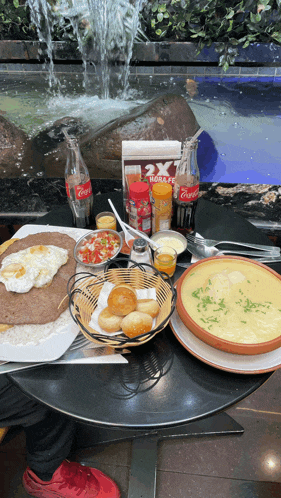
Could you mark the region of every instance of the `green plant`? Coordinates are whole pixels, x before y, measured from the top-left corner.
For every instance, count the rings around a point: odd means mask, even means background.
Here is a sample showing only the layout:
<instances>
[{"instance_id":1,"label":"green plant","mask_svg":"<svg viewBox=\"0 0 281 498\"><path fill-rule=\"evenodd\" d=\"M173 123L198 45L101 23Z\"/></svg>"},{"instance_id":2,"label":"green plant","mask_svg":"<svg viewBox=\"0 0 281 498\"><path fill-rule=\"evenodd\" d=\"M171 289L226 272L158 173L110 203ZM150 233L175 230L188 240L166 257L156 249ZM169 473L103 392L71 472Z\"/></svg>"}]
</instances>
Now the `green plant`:
<instances>
[{"instance_id":1,"label":"green plant","mask_svg":"<svg viewBox=\"0 0 281 498\"><path fill-rule=\"evenodd\" d=\"M22 39L27 40L38 40L38 35L36 27L31 21L30 11L29 7L26 3L26 0L0 0L0 39L18 40ZM66 39L74 41L76 38L69 22L59 17L57 21L54 25L53 38L55 40L64 40ZM50 0L51 3L55 4L56 0Z\"/></svg>"},{"instance_id":2,"label":"green plant","mask_svg":"<svg viewBox=\"0 0 281 498\"><path fill-rule=\"evenodd\" d=\"M144 8L142 14L142 28L152 40L174 40L198 42L198 54L205 46L210 47L214 42L219 42L215 49L220 54L219 64L226 71L230 65L234 64L239 51L239 46L245 48L251 43L256 42L281 44L281 0L197 0L151 0Z\"/></svg>"},{"instance_id":3,"label":"green plant","mask_svg":"<svg viewBox=\"0 0 281 498\"><path fill-rule=\"evenodd\" d=\"M36 31L34 26L30 25L30 20L28 8L25 5L25 0L0 0L0 39L34 39Z\"/></svg>"},{"instance_id":4,"label":"green plant","mask_svg":"<svg viewBox=\"0 0 281 498\"><path fill-rule=\"evenodd\" d=\"M240 48L245 48L252 43L273 43L281 45L281 0L148 0L140 15L141 26L139 30L137 40L162 41L168 40L198 42L198 54L205 46L210 47L216 41L216 50L219 54L219 64L226 71L230 65L234 64ZM0 0L0 39L17 39L38 40L36 27L31 23L29 9L24 0ZM53 40L76 40L70 21L59 16L54 24ZM49 0L54 7L61 0Z\"/></svg>"}]
</instances>

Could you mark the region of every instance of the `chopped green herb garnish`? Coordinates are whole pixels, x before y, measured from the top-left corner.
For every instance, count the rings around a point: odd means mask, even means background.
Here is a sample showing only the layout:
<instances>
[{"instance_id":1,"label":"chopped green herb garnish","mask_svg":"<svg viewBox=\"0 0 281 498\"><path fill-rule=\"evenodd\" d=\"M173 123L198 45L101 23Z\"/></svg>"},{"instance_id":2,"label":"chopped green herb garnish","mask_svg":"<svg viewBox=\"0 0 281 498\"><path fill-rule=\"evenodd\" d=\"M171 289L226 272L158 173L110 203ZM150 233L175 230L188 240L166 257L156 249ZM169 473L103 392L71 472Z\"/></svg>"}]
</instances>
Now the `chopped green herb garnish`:
<instances>
[{"instance_id":1,"label":"chopped green herb garnish","mask_svg":"<svg viewBox=\"0 0 281 498\"><path fill-rule=\"evenodd\" d=\"M192 292L192 296L198 299L200 299L199 295L201 291L202 292L203 292L203 288L201 288L203 287L199 288L196 290Z\"/></svg>"}]
</instances>

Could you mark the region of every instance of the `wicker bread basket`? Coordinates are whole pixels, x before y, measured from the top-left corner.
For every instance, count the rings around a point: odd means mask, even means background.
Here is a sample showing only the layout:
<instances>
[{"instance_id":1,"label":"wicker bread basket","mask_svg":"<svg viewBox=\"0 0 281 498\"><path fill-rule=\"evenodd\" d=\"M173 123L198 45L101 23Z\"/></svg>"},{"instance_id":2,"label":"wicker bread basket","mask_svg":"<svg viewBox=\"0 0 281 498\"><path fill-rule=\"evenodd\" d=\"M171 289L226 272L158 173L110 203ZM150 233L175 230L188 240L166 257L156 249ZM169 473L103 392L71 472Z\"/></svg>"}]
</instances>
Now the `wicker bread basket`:
<instances>
[{"instance_id":1,"label":"wicker bread basket","mask_svg":"<svg viewBox=\"0 0 281 498\"><path fill-rule=\"evenodd\" d=\"M136 263L132 268L109 268L110 265L105 268L104 273L99 274L83 273L85 272L75 274L70 280L68 285L69 307L72 318L79 327L82 333L91 341L103 345L108 345L116 348L121 347L121 348L140 345L148 341L164 328L168 322L175 308L176 300L176 291L173 286L170 279L165 280L160 272L150 265L143 263L140 265ZM135 289L148 289L155 288L156 292L156 299L160 307L160 311L156 319L155 327L149 332L133 338L128 338L121 330L119 335L102 334L90 327L91 316L97 307L99 295L105 282L110 282L115 285L125 283L130 285ZM122 261L117 259L114 263L118 265L118 261Z\"/></svg>"}]
</instances>

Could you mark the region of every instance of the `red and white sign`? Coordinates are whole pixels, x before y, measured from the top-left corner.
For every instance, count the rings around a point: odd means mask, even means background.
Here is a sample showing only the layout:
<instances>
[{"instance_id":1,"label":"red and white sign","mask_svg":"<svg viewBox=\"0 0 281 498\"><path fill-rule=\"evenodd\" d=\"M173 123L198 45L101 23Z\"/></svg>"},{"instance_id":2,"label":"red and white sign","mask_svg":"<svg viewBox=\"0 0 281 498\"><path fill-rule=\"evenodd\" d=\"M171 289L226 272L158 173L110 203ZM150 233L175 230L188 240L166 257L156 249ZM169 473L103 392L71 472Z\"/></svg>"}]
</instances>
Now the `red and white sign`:
<instances>
[{"instance_id":1,"label":"red and white sign","mask_svg":"<svg viewBox=\"0 0 281 498\"><path fill-rule=\"evenodd\" d=\"M87 198L91 196L92 192L92 189L91 180L90 180L84 184L80 185L76 185L74 186L76 199L78 200L82 200ZM70 197L69 185L66 181L66 188L67 196Z\"/></svg>"},{"instance_id":2,"label":"red and white sign","mask_svg":"<svg viewBox=\"0 0 281 498\"><path fill-rule=\"evenodd\" d=\"M179 193L179 201L186 202L190 202L194 201L198 198L199 190L199 184L196 185L191 187L185 186L180 186Z\"/></svg>"}]
</instances>

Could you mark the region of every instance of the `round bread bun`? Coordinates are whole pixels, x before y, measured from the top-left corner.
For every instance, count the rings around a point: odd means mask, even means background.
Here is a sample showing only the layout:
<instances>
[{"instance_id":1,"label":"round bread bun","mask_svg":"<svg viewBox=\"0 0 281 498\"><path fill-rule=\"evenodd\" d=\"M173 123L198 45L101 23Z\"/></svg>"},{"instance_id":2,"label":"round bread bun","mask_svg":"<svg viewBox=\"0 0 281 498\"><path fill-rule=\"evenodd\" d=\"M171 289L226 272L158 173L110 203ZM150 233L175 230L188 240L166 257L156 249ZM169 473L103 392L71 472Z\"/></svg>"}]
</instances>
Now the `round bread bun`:
<instances>
[{"instance_id":1,"label":"round bread bun","mask_svg":"<svg viewBox=\"0 0 281 498\"><path fill-rule=\"evenodd\" d=\"M152 317L148 314L137 311L134 311L129 314L123 318L121 325L124 334L130 338L133 338L142 334L149 332L152 328L153 321Z\"/></svg>"},{"instance_id":2,"label":"round bread bun","mask_svg":"<svg viewBox=\"0 0 281 498\"><path fill-rule=\"evenodd\" d=\"M125 316L130 313L136 309L137 301L137 296L136 292L133 287L127 284L118 284L113 288L108 297L108 307L111 313L120 316Z\"/></svg>"},{"instance_id":3,"label":"round bread bun","mask_svg":"<svg viewBox=\"0 0 281 498\"><path fill-rule=\"evenodd\" d=\"M119 316L115 315L111 313L108 307L105 307L100 313L98 317L98 323L99 325L104 331L109 332L116 332L120 330L121 330L121 323L123 318Z\"/></svg>"},{"instance_id":4,"label":"round bread bun","mask_svg":"<svg viewBox=\"0 0 281 498\"><path fill-rule=\"evenodd\" d=\"M137 305L136 310L137 311L149 314L152 318L155 318L158 314L160 310L160 307L157 301L153 299L141 299L137 301Z\"/></svg>"}]
</instances>

